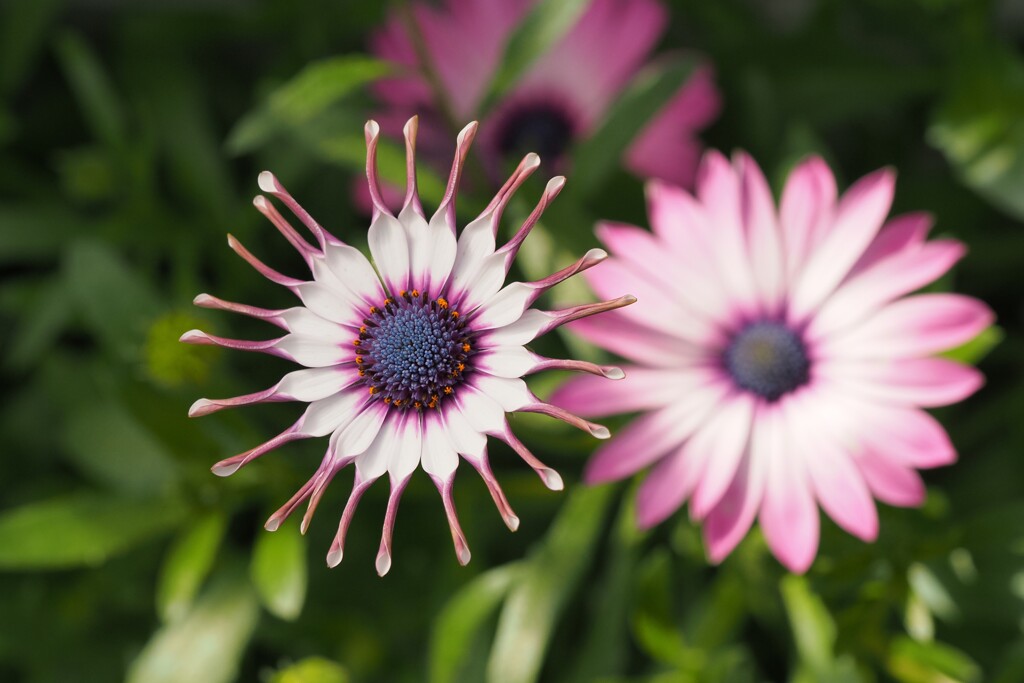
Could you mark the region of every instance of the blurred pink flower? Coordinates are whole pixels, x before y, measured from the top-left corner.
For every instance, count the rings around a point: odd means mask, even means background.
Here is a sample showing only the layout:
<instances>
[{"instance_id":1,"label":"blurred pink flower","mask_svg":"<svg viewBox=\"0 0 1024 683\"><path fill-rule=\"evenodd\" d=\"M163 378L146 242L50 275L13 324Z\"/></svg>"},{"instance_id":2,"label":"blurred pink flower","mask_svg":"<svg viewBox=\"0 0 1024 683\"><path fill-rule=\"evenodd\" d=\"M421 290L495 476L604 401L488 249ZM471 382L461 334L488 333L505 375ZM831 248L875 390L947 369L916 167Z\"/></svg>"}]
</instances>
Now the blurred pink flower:
<instances>
[{"instance_id":1,"label":"blurred pink flower","mask_svg":"<svg viewBox=\"0 0 1024 683\"><path fill-rule=\"evenodd\" d=\"M773 553L790 571L805 572L816 555L819 536L818 503L841 528L866 541L875 539L879 525L873 497L894 506L920 505L926 490L916 470L953 463L956 454L943 428L924 409L961 401L979 388L984 379L976 369L933 355L969 341L993 322L992 312L977 299L950 293L909 294L941 277L964 253L964 245L949 239L925 241L932 220L917 212L886 220L893 197L895 174L886 168L860 179L838 200L834 177L820 157L806 160L789 175L778 210L761 170L749 156L737 153L732 164L718 152L707 153L698 174L696 195L655 181L648 185L649 215L655 232L606 222L596 230L614 256L586 277L597 294L628 289L639 297L638 305L571 326L583 338L632 360L625 381L605 386L584 378L570 380L557 391L551 402L590 417L635 412L643 413L592 457L585 476L590 483L619 479L651 466L637 499L638 523L647 528L664 520L688 500L691 518L702 521L707 552L714 563L726 558L757 518Z\"/></svg>"},{"instance_id":2,"label":"blurred pink flower","mask_svg":"<svg viewBox=\"0 0 1024 683\"><path fill-rule=\"evenodd\" d=\"M497 178L505 161L516 159L527 151L537 152L550 166L558 168L571 145L593 133L612 103L646 60L667 25L666 9L657 0L594 0L562 40L533 64L489 112L480 112L510 35L532 6L532 0L445 0L439 8L416 2L408 11L420 35L411 37L402 17L395 15L371 40L372 50L380 57L410 68L408 74L376 83L375 93L386 108L379 116L384 132L397 136L403 121L413 114L421 114L423 149L432 158L444 158L451 135L444 115L459 121L481 116L480 151L486 170ZM686 187L691 185L702 147L694 135L717 116L721 103L709 66L702 66L642 130L626 153L624 164L639 176L660 178ZM420 62L420 53L425 54L437 82L433 88ZM417 41L422 40L422 51L417 51Z\"/></svg>"},{"instance_id":3,"label":"blurred pink flower","mask_svg":"<svg viewBox=\"0 0 1024 683\"><path fill-rule=\"evenodd\" d=\"M216 464L212 471L223 477L289 441L330 435L328 450L314 476L265 524L272 532L304 502L309 501L300 527L304 533L327 486L343 467L354 465L354 485L326 560L331 567L341 562L346 533L362 494L379 478L387 474L391 488L376 568L382 575L390 569L392 533L400 498L415 469L422 467L440 491L459 561L466 564L471 556L455 511L452 488L460 457L481 474L506 524L514 531L519 523L492 472L485 447L488 434L505 442L553 489L563 488L559 475L539 461L511 431L505 412L535 412L561 419L600 438L608 438L608 430L537 399L520 378L549 368L595 373L603 378L622 379L621 369L578 361L544 358L523 346L562 324L634 302L629 296L547 312L531 306L545 291L606 258L604 250L592 249L575 263L537 282L503 284L521 245L565 182L560 176L550 180L538 204L513 237L499 248L495 241L503 211L517 189L540 166L538 156L529 153L482 214L457 234L454 202L476 123L460 132L445 196L436 213L428 221L419 202L415 180L416 119L406 124L407 186L402 210L395 217L383 203L376 165L379 126L372 121L366 124L367 172L374 211L367 238L374 265L357 249L338 240L319 225L268 171L259 175L259 188L286 206L316 239L313 245L300 235L265 196L257 196L253 203L298 251L310 270L311 280L294 279L267 267L229 235L229 246L264 276L294 293L303 304L283 310L268 310L200 294L195 304L258 318L284 329L285 335L264 341L225 339L195 329L182 335L181 341L273 354L304 366L264 391L228 399L200 399L189 409L192 417L232 407L265 402L298 401L309 405L293 425L265 443Z\"/></svg>"}]
</instances>

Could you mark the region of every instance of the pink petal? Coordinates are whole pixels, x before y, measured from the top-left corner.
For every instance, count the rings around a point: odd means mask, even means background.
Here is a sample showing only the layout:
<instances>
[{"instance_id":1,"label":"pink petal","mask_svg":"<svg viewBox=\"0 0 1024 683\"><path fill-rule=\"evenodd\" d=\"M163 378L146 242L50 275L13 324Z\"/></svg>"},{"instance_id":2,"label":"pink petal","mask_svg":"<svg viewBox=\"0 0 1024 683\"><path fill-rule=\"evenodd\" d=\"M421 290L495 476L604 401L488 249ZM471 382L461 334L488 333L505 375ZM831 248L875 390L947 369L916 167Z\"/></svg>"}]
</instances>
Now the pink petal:
<instances>
[{"instance_id":1,"label":"pink petal","mask_svg":"<svg viewBox=\"0 0 1024 683\"><path fill-rule=\"evenodd\" d=\"M890 169L882 169L859 180L844 193L837 206L834 219L827 233L823 235L819 244L810 255L801 273L796 276L791 303L791 320L804 320L837 286L864 252L880 229L892 203L896 175Z\"/></svg>"},{"instance_id":2,"label":"pink petal","mask_svg":"<svg viewBox=\"0 0 1024 683\"><path fill-rule=\"evenodd\" d=\"M691 375L687 372L632 366L624 367L625 376L622 380L610 381L603 376L584 375L571 378L559 386L550 398L550 402L585 417L597 417L656 409L683 397L686 384L692 384Z\"/></svg>"},{"instance_id":3,"label":"pink petal","mask_svg":"<svg viewBox=\"0 0 1024 683\"><path fill-rule=\"evenodd\" d=\"M780 221L786 246L787 268L787 279L792 282L803 266L808 256L821 240L831 222L836 202L837 193L835 179L825 160L813 155L796 166L787 179L780 201Z\"/></svg>"},{"instance_id":4,"label":"pink petal","mask_svg":"<svg viewBox=\"0 0 1024 683\"><path fill-rule=\"evenodd\" d=\"M823 427L823 421L814 416L815 409L812 403L818 397L802 400L801 410L810 411L794 431L795 442L794 449L805 465L817 499L827 514L843 529L865 541L874 541L878 532L878 516L869 490L852 459L843 449L842 441L830 430Z\"/></svg>"},{"instance_id":5,"label":"pink petal","mask_svg":"<svg viewBox=\"0 0 1024 683\"><path fill-rule=\"evenodd\" d=\"M718 114L721 107L721 98L715 86L711 67L701 66L687 81L676 94L641 131L630 145L626 155L626 165L634 173L642 177L660 179L681 187L691 188L695 178L701 150L701 146L694 133L709 124Z\"/></svg>"},{"instance_id":6,"label":"pink petal","mask_svg":"<svg viewBox=\"0 0 1024 683\"><path fill-rule=\"evenodd\" d=\"M680 507L692 490L692 482L688 486L684 478L688 465L687 451L685 444L660 460L645 478L638 491L636 500L637 524L642 529L650 528L664 521Z\"/></svg>"},{"instance_id":7,"label":"pink petal","mask_svg":"<svg viewBox=\"0 0 1024 683\"><path fill-rule=\"evenodd\" d=\"M781 238L774 201L766 179L755 161L747 153L740 152L735 155L735 163L740 184L741 214L745 230L752 269L765 314L774 315L779 311L785 289L785 277Z\"/></svg>"},{"instance_id":8,"label":"pink petal","mask_svg":"<svg viewBox=\"0 0 1024 683\"><path fill-rule=\"evenodd\" d=\"M915 507L922 504L926 495L926 490L923 482L916 471L897 462L882 453L870 449L862 452L856 457L856 463L868 486L879 500L890 505L902 507Z\"/></svg>"},{"instance_id":9,"label":"pink petal","mask_svg":"<svg viewBox=\"0 0 1024 683\"><path fill-rule=\"evenodd\" d=\"M649 327L625 316L621 311L610 311L598 316L581 319L570 324L568 329L592 343L639 364L672 368L677 368L681 365L691 366L705 354L691 344L687 344L682 340Z\"/></svg>"},{"instance_id":10,"label":"pink petal","mask_svg":"<svg viewBox=\"0 0 1024 683\"><path fill-rule=\"evenodd\" d=\"M703 391L696 391L686 399L643 415L632 422L609 442L598 449L587 464L583 478L589 483L599 483L626 477L649 465L691 436L701 425L709 413L719 405L723 394L723 390L710 387Z\"/></svg>"},{"instance_id":11,"label":"pink petal","mask_svg":"<svg viewBox=\"0 0 1024 683\"><path fill-rule=\"evenodd\" d=\"M950 240L938 240L897 252L879 260L842 284L832 296L827 300L811 322L807 335L812 340L858 322L881 306L934 281L950 269L966 253L962 243Z\"/></svg>"},{"instance_id":12,"label":"pink petal","mask_svg":"<svg viewBox=\"0 0 1024 683\"><path fill-rule=\"evenodd\" d=\"M929 407L948 405L962 400L979 389L985 381L983 375L975 368L941 358L922 358L891 361L857 362L834 362L819 365L817 372L824 381L835 382L837 386L868 399L896 404Z\"/></svg>"},{"instance_id":13,"label":"pink petal","mask_svg":"<svg viewBox=\"0 0 1024 683\"><path fill-rule=\"evenodd\" d=\"M759 515L760 523L769 546L778 560L792 572L803 573L811 566L817 552L819 537L819 513L812 494L812 485L802 459L793 452L794 444L793 435L796 416L791 415L792 405L783 403L780 408L785 420L782 426L781 442L783 447L774 450L768 463L768 472L763 501Z\"/></svg>"},{"instance_id":14,"label":"pink petal","mask_svg":"<svg viewBox=\"0 0 1024 683\"><path fill-rule=\"evenodd\" d=\"M701 519L718 504L734 478L743 454L747 451L756 402L748 393L731 396L720 404L707 421L687 443L687 449L693 452L691 467L700 472L691 503L691 516L695 519Z\"/></svg>"},{"instance_id":15,"label":"pink petal","mask_svg":"<svg viewBox=\"0 0 1024 683\"><path fill-rule=\"evenodd\" d=\"M885 223L880 231L850 271L851 277L874 265L879 261L899 252L923 244L933 223L932 216L925 212L912 212L893 217Z\"/></svg>"},{"instance_id":16,"label":"pink petal","mask_svg":"<svg viewBox=\"0 0 1024 683\"><path fill-rule=\"evenodd\" d=\"M716 506L709 511L703 523L703 534L709 558L714 563L720 563L746 535L762 502L769 463L782 448L780 423L777 404L762 404L754 417L749 447L737 467L735 476Z\"/></svg>"},{"instance_id":17,"label":"pink petal","mask_svg":"<svg viewBox=\"0 0 1024 683\"><path fill-rule=\"evenodd\" d=\"M995 315L984 303L974 298L955 294L922 294L899 300L884 307L862 324L821 342L821 354L830 358L883 358L920 357L953 348L972 339L992 324Z\"/></svg>"}]
</instances>

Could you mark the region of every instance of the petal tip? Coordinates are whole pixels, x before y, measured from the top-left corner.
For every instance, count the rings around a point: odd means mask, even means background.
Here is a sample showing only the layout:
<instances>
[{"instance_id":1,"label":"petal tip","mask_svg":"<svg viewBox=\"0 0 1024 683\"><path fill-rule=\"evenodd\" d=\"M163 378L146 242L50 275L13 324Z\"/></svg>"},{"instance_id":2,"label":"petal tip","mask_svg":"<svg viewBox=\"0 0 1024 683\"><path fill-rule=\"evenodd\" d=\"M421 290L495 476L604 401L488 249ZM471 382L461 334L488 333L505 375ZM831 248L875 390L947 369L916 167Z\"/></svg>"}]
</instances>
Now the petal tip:
<instances>
[{"instance_id":1,"label":"petal tip","mask_svg":"<svg viewBox=\"0 0 1024 683\"><path fill-rule=\"evenodd\" d=\"M194 402L188 411L188 417L197 417L206 415L216 411L218 407L216 404L209 400L204 398L200 398Z\"/></svg>"},{"instance_id":2,"label":"petal tip","mask_svg":"<svg viewBox=\"0 0 1024 683\"><path fill-rule=\"evenodd\" d=\"M468 547L463 546L457 550L457 558L460 565L465 566L470 562L471 558L471 553Z\"/></svg>"},{"instance_id":3,"label":"petal tip","mask_svg":"<svg viewBox=\"0 0 1024 683\"><path fill-rule=\"evenodd\" d=\"M602 375L606 378L613 380L620 380L625 378L626 374L622 369L616 366L602 366L601 369Z\"/></svg>"},{"instance_id":4,"label":"petal tip","mask_svg":"<svg viewBox=\"0 0 1024 683\"><path fill-rule=\"evenodd\" d=\"M223 461L212 466L211 470L216 476L223 477L229 476L237 472L241 465L241 463L235 462Z\"/></svg>"},{"instance_id":5,"label":"petal tip","mask_svg":"<svg viewBox=\"0 0 1024 683\"><path fill-rule=\"evenodd\" d=\"M564 483L560 475L555 470L549 469L543 469L538 472L543 482L551 491L560 491L564 489Z\"/></svg>"},{"instance_id":6,"label":"petal tip","mask_svg":"<svg viewBox=\"0 0 1024 683\"><path fill-rule=\"evenodd\" d=\"M207 334L198 329L194 329L186 332L179 337L179 342L197 344L202 344L209 343L209 338Z\"/></svg>"},{"instance_id":7,"label":"petal tip","mask_svg":"<svg viewBox=\"0 0 1024 683\"><path fill-rule=\"evenodd\" d=\"M604 440L610 438L610 432L608 428L602 425L595 424L591 424L589 428L589 432L596 438Z\"/></svg>"},{"instance_id":8,"label":"petal tip","mask_svg":"<svg viewBox=\"0 0 1024 683\"><path fill-rule=\"evenodd\" d=\"M391 556L387 551L382 549L378 554L375 563L375 568L379 576L382 577L386 575L390 570L392 563Z\"/></svg>"},{"instance_id":9,"label":"petal tip","mask_svg":"<svg viewBox=\"0 0 1024 683\"><path fill-rule=\"evenodd\" d=\"M329 568L333 568L337 567L343 559L343 550L340 548L332 548L326 556L326 562Z\"/></svg>"},{"instance_id":10,"label":"petal tip","mask_svg":"<svg viewBox=\"0 0 1024 683\"><path fill-rule=\"evenodd\" d=\"M275 517L270 517L264 525L264 529L269 532L274 532L278 530L281 524L281 520Z\"/></svg>"},{"instance_id":11,"label":"petal tip","mask_svg":"<svg viewBox=\"0 0 1024 683\"><path fill-rule=\"evenodd\" d=\"M194 297L192 303L197 306L202 307L206 307L214 301L212 296L206 293L200 293Z\"/></svg>"},{"instance_id":12,"label":"petal tip","mask_svg":"<svg viewBox=\"0 0 1024 683\"><path fill-rule=\"evenodd\" d=\"M517 516L513 514L509 514L504 520L509 530L513 532L517 531L520 525L520 520Z\"/></svg>"},{"instance_id":13,"label":"petal tip","mask_svg":"<svg viewBox=\"0 0 1024 683\"><path fill-rule=\"evenodd\" d=\"M257 181L258 187L264 192L273 193L279 190L275 176L269 171L263 171L258 176Z\"/></svg>"},{"instance_id":14,"label":"petal tip","mask_svg":"<svg viewBox=\"0 0 1024 683\"><path fill-rule=\"evenodd\" d=\"M524 170L534 170L540 166L541 161L540 157L536 153L530 152L524 156L522 163Z\"/></svg>"}]
</instances>

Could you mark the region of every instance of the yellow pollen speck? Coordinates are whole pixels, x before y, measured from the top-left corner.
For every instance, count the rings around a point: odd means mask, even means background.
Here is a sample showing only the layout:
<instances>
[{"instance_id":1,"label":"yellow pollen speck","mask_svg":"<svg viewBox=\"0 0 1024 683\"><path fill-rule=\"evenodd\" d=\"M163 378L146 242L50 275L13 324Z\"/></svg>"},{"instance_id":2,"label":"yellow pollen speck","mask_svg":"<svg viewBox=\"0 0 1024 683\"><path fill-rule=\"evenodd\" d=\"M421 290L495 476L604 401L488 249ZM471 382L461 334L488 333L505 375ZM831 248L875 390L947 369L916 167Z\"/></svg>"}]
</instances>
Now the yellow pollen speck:
<instances>
[{"instance_id":1,"label":"yellow pollen speck","mask_svg":"<svg viewBox=\"0 0 1024 683\"><path fill-rule=\"evenodd\" d=\"M451 386L446 386L444 389L444 393L447 395L451 395L453 392L453 390Z\"/></svg>"},{"instance_id":2,"label":"yellow pollen speck","mask_svg":"<svg viewBox=\"0 0 1024 683\"><path fill-rule=\"evenodd\" d=\"M469 352L472 346L468 343L463 343L462 348L463 352Z\"/></svg>"},{"instance_id":3,"label":"yellow pollen speck","mask_svg":"<svg viewBox=\"0 0 1024 683\"><path fill-rule=\"evenodd\" d=\"M422 403L419 401L415 401L414 404L414 408L418 410L422 408Z\"/></svg>"},{"instance_id":4,"label":"yellow pollen speck","mask_svg":"<svg viewBox=\"0 0 1024 683\"><path fill-rule=\"evenodd\" d=\"M442 297L437 299L437 303L440 308L443 309L447 309L448 307L448 303L446 299Z\"/></svg>"},{"instance_id":5,"label":"yellow pollen speck","mask_svg":"<svg viewBox=\"0 0 1024 683\"><path fill-rule=\"evenodd\" d=\"M404 298L407 294L407 290L401 290L400 292L400 296Z\"/></svg>"},{"instance_id":6,"label":"yellow pollen speck","mask_svg":"<svg viewBox=\"0 0 1024 683\"><path fill-rule=\"evenodd\" d=\"M452 311L450 315L451 315L452 318L458 318L459 316L459 312L457 311Z\"/></svg>"},{"instance_id":7,"label":"yellow pollen speck","mask_svg":"<svg viewBox=\"0 0 1024 683\"><path fill-rule=\"evenodd\" d=\"M367 332L367 328L364 324L363 326L360 326L359 330L360 334L364 334Z\"/></svg>"},{"instance_id":8,"label":"yellow pollen speck","mask_svg":"<svg viewBox=\"0 0 1024 683\"><path fill-rule=\"evenodd\" d=\"M363 357L360 355L356 355L355 357L355 361L357 364L361 364L365 361L363 361Z\"/></svg>"},{"instance_id":9,"label":"yellow pollen speck","mask_svg":"<svg viewBox=\"0 0 1024 683\"><path fill-rule=\"evenodd\" d=\"M353 341L353 344L356 346L360 346L361 344L361 340L357 339Z\"/></svg>"},{"instance_id":10,"label":"yellow pollen speck","mask_svg":"<svg viewBox=\"0 0 1024 683\"><path fill-rule=\"evenodd\" d=\"M365 376L366 372L365 370L360 368L358 371L358 375L361 377Z\"/></svg>"},{"instance_id":11,"label":"yellow pollen speck","mask_svg":"<svg viewBox=\"0 0 1024 683\"><path fill-rule=\"evenodd\" d=\"M403 404L403 400L401 399L396 399L392 402L395 407L399 407Z\"/></svg>"},{"instance_id":12,"label":"yellow pollen speck","mask_svg":"<svg viewBox=\"0 0 1024 683\"><path fill-rule=\"evenodd\" d=\"M393 299L389 297L384 300L385 305L390 305L393 303Z\"/></svg>"},{"instance_id":13,"label":"yellow pollen speck","mask_svg":"<svg viewBox=\"0 0 1024 683\"><path fill-rule=\"evenodd\" d=\"M388 396L383 399L385 404L391 404L392 402L392 398L389 396Z\"/></svg>"},{"instance_id":14,"label":"yellow pollen speck","mask_svg":"<svg viewBox=\"0 0 1024 683\"><path fill-rule=\"evenodd\" d=\"M373 306L371 306L369 310L371 314L375 314L377 313L379 309L377 307Z\"/></svg>"},{"instance_id":15,"label":"yellow pollen speck","mask_svg":"<svg viewBox=\"0 0 1024 683\"><path fill-rule=\"evenodd\" d=\"M459 372L461 372L465 370L465 364L460 362L457 366Z\"/></svg>"},{"instance_id":16,"label":"yellow pollen speck","mask_svg":"<svg viewBox=\"0 0 1024 683\"><path fill-rule=\"evenodd\" d=\"M411 291L411 296L415 298L418 297L419 297L420 294L419 290L415 289Z\"/></svg>"},{"instance_id":17,"label":"yellow pollen speck","mask_svg":"<svg viewBox=\"0 0 1024 683\"><path fill-rule=\"evenodd\" d=\"M369 390L370 395L373 395L377 393L378 391L377 387L370 387Z\"/></svg>"}]
</instances>

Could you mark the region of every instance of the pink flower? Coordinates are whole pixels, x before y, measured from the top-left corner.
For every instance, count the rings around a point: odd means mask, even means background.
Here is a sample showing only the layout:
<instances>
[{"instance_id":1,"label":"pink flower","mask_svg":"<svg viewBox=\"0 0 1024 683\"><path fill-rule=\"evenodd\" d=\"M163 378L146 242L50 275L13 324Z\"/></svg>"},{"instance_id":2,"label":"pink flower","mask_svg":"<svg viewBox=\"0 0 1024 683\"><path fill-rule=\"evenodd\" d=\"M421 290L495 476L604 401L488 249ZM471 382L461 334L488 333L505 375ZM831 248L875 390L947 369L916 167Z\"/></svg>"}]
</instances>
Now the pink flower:
<instances>
[{"instance_id":1,"label":"pink flower","mask_svg":"<svg viewBox=\"0 0 1024 683\"><path fill-rule=\"evenodd\" d=\"M480 151L487 170L496 175L504 162L531 150L558 167L570 145L592 133L618 95L646 60L665 28L667 17L663 6L655 0L594 0L565 38L533 64L511 90L488 112L480 131ZM438 9L419 2L408 12L421 37L411 39L406 21L397 15L372 39L372 49L378 56L411 69L407 75L380 81L374 91L388 109L380 117L385 132L396 135L405 119L418 112L423 115L422 135L424 150L431 158L444 157L450 136L446 119L463 120L484 115L481 110L510 35L531 8L532 0L446 0ZM643 177L656 177L685 186L691 185L701 150L695 133L716 118L721 103L708 66L698 70L653 120L638 135L624 158L628 168ZM419 38L436 80L432 86L422 67L415 43Z\"/></svg>"},{"instance_id":2,"label":"pink flower","mask_svg":"<svg viewBox=\"0 0 1024 683\"><path fill-rule=\"evenodd\" d=\"M367 172L374 211L367 238L374 265L358 250L331 235L312 218L268 171L259 175L259 187L290 210L315 238L314 245L300 235L265 196L257 196L253 203L297 250L310 270L310 279L295 279L267 267L229 235L229 245L265 277L291 291L303 304L283 310L268 310L199 294L196 305L253 316L284 329L285 335L263 341L226 339L193 329L181 341L272 354L304 365L264 391L227 399L200 399L190 408L189 416L200 416L231 407L264 402L296 401L308 404L296 423L269 441L214 465L213 472L223 477L289 441L330 435L328 448L315 474L265 525L272 532L303 503L309 501L300 527L304 533L329 482L347 465L355 467L354 485L326 560L332 568L341 561L346 533L360 498L377 479L387 474L391 488L376 568L382 576L391 567L391 539L400 497L414 471L422 467L439 489L460 563L469 562L470 553L457 517L452 494L455 471L462 458L481 474L506 524L514 531L519 523L491 470L486 445L488 434L505 442L553 489L562 489L560 475L540 462L512 432L504 413L519 411L547 414L606 439L609 431L536 398L521 377L550 368L595 373L603 378L622 379L619 368L542 357L523 346L546 332L568 322L633 303L631 296L549 312L531 306L548 289L603 260L607 253L593 249L576 262L540 281L503 283L522 243L563 186L564 178L552 178L533 212L509 241L498 248L495 241L502 215L513 194L541 164L536 154L528 154L483 213L457 234L454 203L465 160L477 126L473 122L460 133L444 200L428 221L417 197L415 169L416 118L405 126L408 183L402 210L395 217L383 203L376 165L379 126L373 121L366 124Z\"/></svg>"},{"instance_id":3,"label":"pink flower","mask_svg":"<svg viewBox=\"0 0 1024 683\"><path fill-rule=\"evenodd\" d=\"M943 428L924 409L961 401L979 388L984 380L978 370L933 355L969 341L993 322L992 312L979 300L949 293L908 294L940 278L964 253L964 245L949 239L925 241L931 218L915 212L886 220L893 197L895 174L887 168L862 178L838 198L834 177L821 158L808 158L791 173L777 209L762 172L749 156L737 153L732 164L718 152L708 152L698 173L696 196L658 182L649 183L648 198L653 234L637 227L605 223L596 230L614 256L586 278L598 294L625 289L637 294L638 305L572 327L583 337L632 361L624 381L606 386L583 378L568 381L551 401L590 417L633 412L643 413L592 457L585 476L592 483L618 479L651 467L638 493L638 522L645 528L661 522L688 500L691 518L702 521L707 552L714 563L726 558L757 518L773 553L790 571L805 572L816 555L819 536L818 503L841 528L866 541L875 539L879 525L873 498L898 507L920 505L926 490L916 470L950 464L957 456Z\"/></svg>"}]
</instances>

